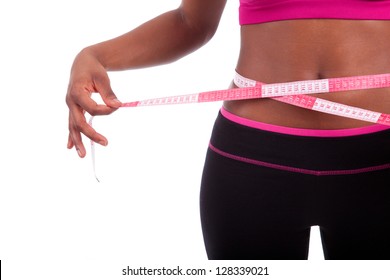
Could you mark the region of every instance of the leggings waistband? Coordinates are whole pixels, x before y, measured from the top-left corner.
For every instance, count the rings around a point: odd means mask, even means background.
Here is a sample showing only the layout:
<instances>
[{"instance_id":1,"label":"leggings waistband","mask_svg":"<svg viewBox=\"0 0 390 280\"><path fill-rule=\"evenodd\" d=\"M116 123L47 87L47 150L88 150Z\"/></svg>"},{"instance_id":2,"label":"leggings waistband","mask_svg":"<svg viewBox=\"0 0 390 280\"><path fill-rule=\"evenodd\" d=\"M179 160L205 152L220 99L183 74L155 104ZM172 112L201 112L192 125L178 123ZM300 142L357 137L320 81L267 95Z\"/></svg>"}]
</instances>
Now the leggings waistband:
<instances>
[{"instance_id":1,"label":"leggings waistband","mask_svg":"<svg viewBox=\"0 0 390 280\"><path fill-rule=\"evenodd\" d=\"M249 127L272 132L299 136L322 137L340 137L353 136L373 133L382 131L390 129L390 127L388 126L378 124L370 125L364 127L344 129L333 129L329 130L313 129L293 128L269 124L256 121L241 117L234 114L228 111L223 107L221 109L221 114L227 119L233 122Z\"/></svg>"}]
</instances>

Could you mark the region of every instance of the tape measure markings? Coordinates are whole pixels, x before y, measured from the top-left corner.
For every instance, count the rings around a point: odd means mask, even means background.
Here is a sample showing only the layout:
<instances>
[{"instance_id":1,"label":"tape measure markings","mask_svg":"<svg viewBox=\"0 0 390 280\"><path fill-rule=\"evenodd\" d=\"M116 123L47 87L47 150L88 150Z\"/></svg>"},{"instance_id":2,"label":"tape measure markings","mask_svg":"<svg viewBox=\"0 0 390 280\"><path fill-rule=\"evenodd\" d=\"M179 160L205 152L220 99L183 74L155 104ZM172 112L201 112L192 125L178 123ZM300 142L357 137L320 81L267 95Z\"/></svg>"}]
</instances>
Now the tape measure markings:
<instances>
[{"instance_id":1,"label":"tape measure markings","mask_svg":"<svg viewBox=\"0 0 390 280\"><path fill-rule=\"evenodd\" d=\"M260 98L270 98L295 95L323 93L357 90L379 88L390 87L390 74L384 74L338 78L298 81L282 83L265 84L254 81L236 74L234 82L239 88L211 91L193 94L173 96L163 97L123 103L122 107L130 107L149 106L192 103L211 102L229 100L236 100Z\"/></svg>"}]
</instances>

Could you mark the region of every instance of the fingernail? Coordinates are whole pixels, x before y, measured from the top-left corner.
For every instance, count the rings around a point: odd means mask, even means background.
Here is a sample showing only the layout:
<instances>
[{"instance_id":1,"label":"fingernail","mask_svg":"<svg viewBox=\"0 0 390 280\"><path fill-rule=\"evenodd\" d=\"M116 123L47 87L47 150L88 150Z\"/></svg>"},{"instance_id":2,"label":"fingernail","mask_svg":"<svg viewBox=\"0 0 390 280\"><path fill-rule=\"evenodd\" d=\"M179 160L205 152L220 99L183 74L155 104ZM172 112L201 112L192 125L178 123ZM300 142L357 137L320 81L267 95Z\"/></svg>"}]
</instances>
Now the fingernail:
<instances>
[{"instance_id":1,"label":"fingernail","mask_svg":"<svg viewBox=\"0 0 390 280\"><path fill-rule=\"evenodd\" d=\"M76 149L79 156L82 157L81 151L78 149Z\"/></svg>"},{"instance_id":2,"label":"fingernail","mask_svg":"<svg viewBox=\"0 0 390 280\"><path fill-rule=\"evenodd\" d=\"M114 103L121 104L121 102L117 99L116 98L112 100Z\"/></svg>"},{"instance_id":3,"label":"fingernail","mask_svg":"<svg viewBox=\"0 0 390 280\"><path fill-rule=\"evenodd\" d=\"M102 140L98 142L100 145L105 146L107 145L107 142L103 140Z\"/></svg>"}]
</instances>

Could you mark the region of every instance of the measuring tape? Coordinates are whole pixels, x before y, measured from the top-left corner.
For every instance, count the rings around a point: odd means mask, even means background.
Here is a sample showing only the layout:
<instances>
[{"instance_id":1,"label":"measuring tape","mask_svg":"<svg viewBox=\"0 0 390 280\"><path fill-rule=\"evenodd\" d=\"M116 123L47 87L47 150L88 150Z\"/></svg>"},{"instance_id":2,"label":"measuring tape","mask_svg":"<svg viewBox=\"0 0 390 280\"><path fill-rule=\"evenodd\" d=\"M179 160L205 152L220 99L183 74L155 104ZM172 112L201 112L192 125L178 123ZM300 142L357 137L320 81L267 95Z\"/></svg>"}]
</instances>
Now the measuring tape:
<instances>
[{"instance_id":1,"label":"measuring tape","mask_svg":"<svg viewBox=\"0 0 390 280\"><path fill-rule=\"evenodd\" d=\"M265 92L264 97L270 97L281 102L312 110L339 116L365 121L385 125L390 126L390 115L382 113L342 104L307 95L305 94L336 92L358 90L380 88L390 87L390 74L385 74L347 77L343 78L336 78L301 81L286 83L271 84L265 85L250 79L244 77L236 73L234 81L237 86L245 88L256 87L261 86Z\"/></svg>"},{"instance_id":2,"label":"measuring tape","mask_svg":"<svg viewBox=\"0 0 390 280\"><path fill-rule=\"evenodd\" d=\"M265 84L246 78L236 73L234 78L234 82L239 88L211 91L193 94L163 97L123 103L121 107L134 107L163 105L196 103L263 98L272 98L279 101L301 107L330 114L351 118L386 125L390 125L390 115L341 104L314 97L307 96L307 94L324 93L358 90L390 87L390 74L384 74L360 76L299 81L283 83Z\"/></svg>"},{"instance_id":3,"label":"measuring tape","mask_svg":"<svg viewBox=\"0 0 390 280\"><path fill-rule=\"evenodd\" d=\"M300 107L330 114L375 123L390 126L390 114L381 113L325 100L317 97L309 96L310 94L348 91L390 87L390 74L385 74L358 76L298 81L281 83L265 84L246 78L236 73L234 79L234 83L239 87L223 90L218 90L192 94L162 97L122 103L122 107L132 107L151 106L181 104L211 102L233 100L238 100L264 98L271 98L278 101ZM91 151L95 178L99 181L96 175L94 142L91 140ZM88 123L92 126L93 117L91 117Z\"/></svg>"}]
</instances>

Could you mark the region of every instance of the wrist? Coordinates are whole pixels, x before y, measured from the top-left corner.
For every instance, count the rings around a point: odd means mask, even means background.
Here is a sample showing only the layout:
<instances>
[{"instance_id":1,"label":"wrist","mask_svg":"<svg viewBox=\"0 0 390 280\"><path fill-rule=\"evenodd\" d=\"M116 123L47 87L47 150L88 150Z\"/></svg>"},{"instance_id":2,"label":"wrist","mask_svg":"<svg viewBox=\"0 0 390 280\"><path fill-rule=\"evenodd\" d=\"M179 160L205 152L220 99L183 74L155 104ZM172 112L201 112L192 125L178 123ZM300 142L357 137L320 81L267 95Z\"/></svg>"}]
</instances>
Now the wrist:
<instances>
[{"instance_id":1,"label":"wrist","mask_svg":"<svg viewBox=\"0 0 390 280\"><path fill-rule=\"evenodd\" d=\"M95 46L90 46L83 48L77 55L75 59L75 63L79 63L78 62L91 64L92 62L95 64L99 64L105 68L106 68L104 61L101 59L101 55L99 55L99 52L93 47Z\"/></svg>"},{"instance_id":2,"label":"wrist","mask_svg":"<svg viewBox=\"0 0 390 280\"><path fill-rule=\"evenodd\" d=\"M92 80L97 76L100 76L102 72L106 72L105 68L96 55L90 47L86 47L79 52L76 56L74 60L73 64L71 68L71 81L76 82L84 82Z\"/></svg>"},{"instance_id":3,"label":"wrist","mask_svg":"<svg viewBox=\"0 0 390 280\"><path fill-rule=\"evenodd\" d=\"M108 69L108 64L105 58L106 57L98 45L93 45L85 48L80 51L79 55L90 61L94 61L99 64L107 71Z\"/></svg>"}]
</instances>

